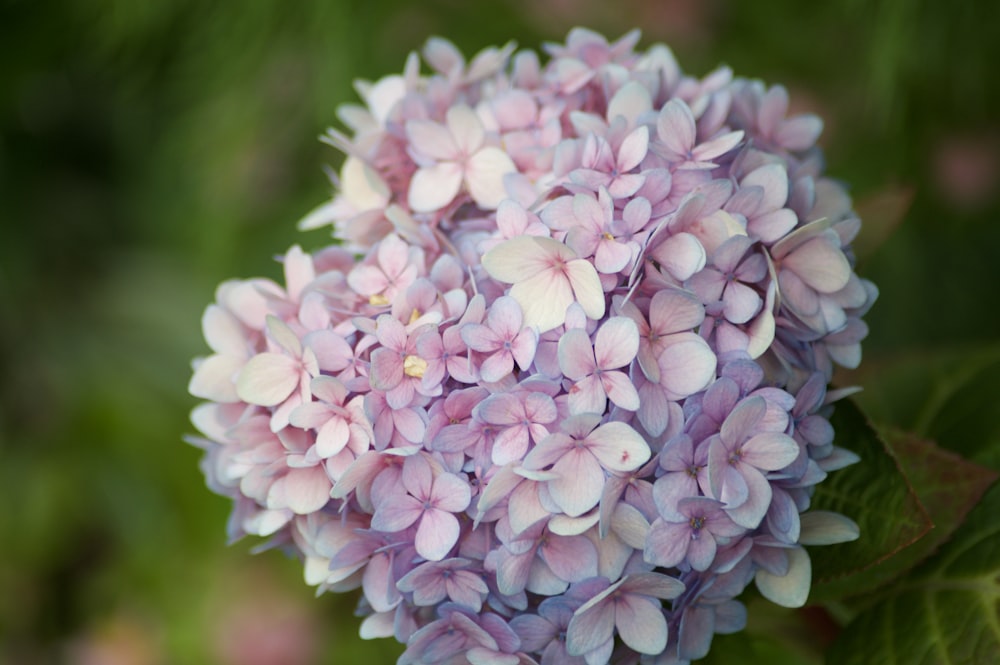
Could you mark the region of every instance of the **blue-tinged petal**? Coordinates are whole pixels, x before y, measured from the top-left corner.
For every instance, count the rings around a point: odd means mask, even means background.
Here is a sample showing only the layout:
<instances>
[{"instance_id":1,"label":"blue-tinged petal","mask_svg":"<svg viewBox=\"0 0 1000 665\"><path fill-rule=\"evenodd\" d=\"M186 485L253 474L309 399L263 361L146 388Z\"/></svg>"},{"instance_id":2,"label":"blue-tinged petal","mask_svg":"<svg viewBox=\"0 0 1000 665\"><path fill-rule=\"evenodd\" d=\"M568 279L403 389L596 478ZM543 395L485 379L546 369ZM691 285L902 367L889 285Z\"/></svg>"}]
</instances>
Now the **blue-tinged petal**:
<instances>
[{"instance_id":1,"label":"blue-tinged petal","mask_svg":"<svg viewBox=\"0 0 1000 665\"><path fill-rule=\"evenodd\" d=\"M627 594L616 601L615 625L622 640L628 647L640 653L654 655L662 653L666 647L668 636L667 622L659 604L638 596Z\"/></svg>"},{"instance_id":2,"label":"blue-tinged petal","mask_svg":"<svg viewBox=\"0 0 1000 665\"><path fill-rule=\"evenodd\" d=\"M811 581L811 562L807 552L802 548L786 549L789 565L787 573L783 576L777 576L764 569L759 569L754 577L758 590L767 598L773 602L784 607L795 608L803 606L808 598Z\"/></svg>"},{"instance_id":3,"label":"blue-tinged petal","mask_svg":"<svg viewBox=\"0 0 1000 665\"><path fill-rule=\"evenodd\" d=\"M810 511L800 515L800 533L799 542L804 545L827 545L856 540L860 534L859 527L855 522L843 515L827 511Z\"/></svg>"}]
</instances>

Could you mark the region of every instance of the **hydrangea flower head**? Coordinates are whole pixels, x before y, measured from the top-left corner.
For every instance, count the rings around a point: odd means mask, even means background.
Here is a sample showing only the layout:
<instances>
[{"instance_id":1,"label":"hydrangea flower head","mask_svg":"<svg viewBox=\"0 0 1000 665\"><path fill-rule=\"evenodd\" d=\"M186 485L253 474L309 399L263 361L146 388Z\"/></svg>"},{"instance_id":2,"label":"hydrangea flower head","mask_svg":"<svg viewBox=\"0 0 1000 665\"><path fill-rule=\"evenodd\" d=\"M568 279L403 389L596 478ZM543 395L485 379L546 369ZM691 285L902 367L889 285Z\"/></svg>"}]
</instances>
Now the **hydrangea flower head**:
<instances>
[{"instance_id":1,"label":"hydrangea flower head","mask_svg":"<svg viewBox=\"0 0 1000 665\"><path fill-rule=\"evenodd\" d=\"M284 255L285 286L265 279L225 282L201 322L212 354L195 361L189 391L206 402L192 413L209 486L234 501L229 537L258 536L304 560L306 581L324 591L362 590L363 637L393 637L406 645L400 663L523 663L686 662L707 654L714 633L740 630L747 615L737 596L752 582L774 603L798 607L808 596L812 566L804 546L857 538L858 528L844 516L808 511L814 485L853 458L835 446L828 386L835 365L856 366L875 287L855 274L850 242L860 225L841 186L821 173L818 117L787 115L787 92L719 70L700 78L684 74L665 45L637 52L638 32L614 42L578 28L560 45L547 45L548 61L509 45L485 50L468 62L448 41L432 39L423 53L432 73L422 74L414 54L402 74L359 85L363 104L342 109L348 133L331 129L325 139L346 154L331 200L305 217L302 228L332 227L335 243L310 254L295 246Z\"/></svg>"}]
</instances>

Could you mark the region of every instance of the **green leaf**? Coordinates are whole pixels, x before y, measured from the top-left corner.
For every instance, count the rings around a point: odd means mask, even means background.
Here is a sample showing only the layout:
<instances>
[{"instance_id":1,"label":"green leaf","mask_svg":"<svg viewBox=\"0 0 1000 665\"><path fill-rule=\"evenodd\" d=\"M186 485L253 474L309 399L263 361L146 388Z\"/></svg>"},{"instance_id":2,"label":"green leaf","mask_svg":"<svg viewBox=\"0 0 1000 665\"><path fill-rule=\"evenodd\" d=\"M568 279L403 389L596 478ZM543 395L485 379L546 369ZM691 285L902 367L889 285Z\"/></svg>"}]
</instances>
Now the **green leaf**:
<instances>
[{"instance_id":1,"label":"green leaf","mask_svg":"<svg viewBox=\"0 0 1000 665\"><path fill-rule=\"evenodd\" d=\"M970 459L1000 471L1000 420L996 416L996 400L1000 392L1000 358L996 358L990 362L983 363L964 382L957 386L941 401L939 409L925 419L927 436Z\"/></svg>"},{"instance_id":2,"label":"green leaf","mask_svg":"<svg viewBox=\"0 0 1000 665\"><path fill-rule=\"evenodd\" d=\"M997 473L968 461L954 453L909 434L894 432L885 438L930 519L934 527L913 544L871 567L842 579L831 581L823 585L813 599L845 597L853 593L868 592L890 581L917 565L951 537L970 511L997 477ZM884 520L887 514L881 510L876 510Z\"/></svg>"},{"instance_id":3,"label":"green leaf","mask_svg":"<svg viewBox=\"0 0 1000 665\"><path fill-rule=\"evenodd\" d=\"M863 371L851 379L865 386L865 390L856 396L856 400L876 425L888 425L908 431L959 453L969 459L1000 470L1000 421L993 416L995 395L1000 394L1000 346L992 345L976 349L948 350L931 353L923 351L898 357L890 362L868 363Z\"/></svg>"},{"instance_id":4,"label":"green leaf","mask_svg":"<svg viewBox=\"0 0 1000 665\"><path fill-rule=\"evenodd\" d=\"M884 589L868 608L859 613L835 642L828 655L828 662L840 665L866 665L872 663L888 665L987 665L1000 662L1000 522L996 517L1000 512L1000 486L995 486L970 514L953 539L903 581Z\"/></svg>"},{"instance_id":5,"label":"green leaf","mask_svg":"<svg viewBox=\"0 0 1000 665\"><path fill-rule=\"evenodd\" d=\"M855 404L845 401L838 403L831 421L835 429L837 444L858 454L862 462L834 473L816 488L812 508L841 513L857 521L862 535L857 541L808 549L813 562L814 582L810 598L812 602L832 599L870 590L869 582L864 580L854 583L853 576L887 559L917 541L933 527L930 517L903 473L894 453L878 435Z\"/></svg>"}]
</instances>

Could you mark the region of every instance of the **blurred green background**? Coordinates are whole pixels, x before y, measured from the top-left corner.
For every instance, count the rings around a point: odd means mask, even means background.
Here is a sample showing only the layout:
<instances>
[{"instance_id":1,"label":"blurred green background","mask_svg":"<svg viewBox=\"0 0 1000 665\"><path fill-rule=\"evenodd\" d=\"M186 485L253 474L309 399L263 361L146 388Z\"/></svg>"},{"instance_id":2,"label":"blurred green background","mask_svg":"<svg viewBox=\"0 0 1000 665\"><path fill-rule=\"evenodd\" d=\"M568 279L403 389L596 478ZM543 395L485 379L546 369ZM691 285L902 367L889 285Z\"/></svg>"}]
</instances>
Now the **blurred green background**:
<instances>
[{"instance_id":1,"label":"blurred green background","mask_svg":"<svg viewBox=\"0 0 1000 665\"><path fill-rule=\"evenodd\" d=\"M460 0L287 2L67 0L60 2L0 1L0 502L0 663L295 665L393 661L400 648L390 642L361 643L351 597L311 597L298 563L273 552L250 557L253 543L224 544L228 502L209 493L198 469L199 452L181 441L194 400L185 393L192 357L206 352L198 321L218 282L231 277L280 276L274 257L295 242L317 249L328 237L296 232L295 221L330 195L323 169L341 158L315 139L335 118L336 105L357 100L350 81L400 72L406 55L435 33L452 39L467 55L513 38L528 49L563 37L573 25L586 25L615 38L635 26L643 28L642 48L666 40L686 71L702 75L724 61L740 74L787 85L795 108L822 114L829 173L849 183L866 225L859 242L860 273L876 281L882 294L871 315L864 369L850 381L972 349L994 358L1000 331L997 289L1000 260L1000 99L995 68L1000 59L1000 3L984 0L948 4L919 0L835 0L831 2L690 0L512 0L499 4Z\"/></svg>"}]
</instances>

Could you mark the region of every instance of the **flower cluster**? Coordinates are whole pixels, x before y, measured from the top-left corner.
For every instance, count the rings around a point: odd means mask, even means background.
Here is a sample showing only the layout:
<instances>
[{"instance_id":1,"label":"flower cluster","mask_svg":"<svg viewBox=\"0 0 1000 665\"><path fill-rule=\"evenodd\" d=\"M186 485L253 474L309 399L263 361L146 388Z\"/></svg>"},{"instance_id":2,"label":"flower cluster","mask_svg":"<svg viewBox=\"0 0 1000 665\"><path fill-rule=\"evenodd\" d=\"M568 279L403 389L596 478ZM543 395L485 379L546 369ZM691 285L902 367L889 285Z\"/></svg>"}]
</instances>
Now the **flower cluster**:
<instances>
[{"instance_id":1,"label":"flower cluster","mask_svg":"<svg viewBox=\"0 0 1000 665\"><path fill-rule=\"evenodd\" d=\"M751 581L776 604L803 605L812 577L805 546L850 540L858 528L842 515L809 510L813 486L856 458L833 444L830 407L844 392L827 391L834 365L856 367L866 329L861 319L878 292L854 273L850 243L861 225L842 186L823 175L817 117L789 116L786 90L735 77L724 67L701 79L685 75L663 44L637 53L637 32L613 42L578 28L541 63L534 52L491 47L467 62L448 41L430 40L423 53L429 75L412 55L401 74L357 85L363 104L339 110L350 135L332 129L324 138L346 154L331 201L302 220L304 229L331 224L338 243L309 255L295 246L283 256L285 285L264 279L224 282L203 318L204 335L214 354L196 361L189 392L207 401L193 411L209 485L234 501L229 536L258 535L304 559L306 581L323 591L361 588L362 637L393 636L407 646L399 663L523 663L688 662L707 654L713 634L741 630L747 616L737 597Z\"/></svg>"}]
</instances>

